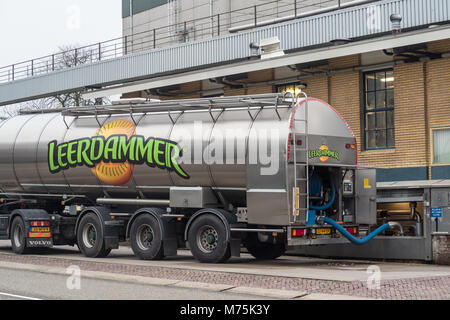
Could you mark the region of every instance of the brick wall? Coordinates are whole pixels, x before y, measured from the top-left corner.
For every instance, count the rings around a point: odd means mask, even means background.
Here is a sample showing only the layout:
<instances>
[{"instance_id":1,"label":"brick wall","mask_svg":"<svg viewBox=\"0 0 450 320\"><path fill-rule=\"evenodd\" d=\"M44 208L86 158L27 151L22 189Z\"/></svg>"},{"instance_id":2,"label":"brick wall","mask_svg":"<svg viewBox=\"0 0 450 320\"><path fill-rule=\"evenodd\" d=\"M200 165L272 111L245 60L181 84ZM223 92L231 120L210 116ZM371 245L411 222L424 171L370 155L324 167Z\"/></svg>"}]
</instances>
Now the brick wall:
<instances>
[{"instance_id":1,"label":"brick wall","mask_svg":"<svg viewBox=\"0 0 450 320\"><path fill-rule=\"evenodd\" d=\"M357 140L358 149L360 152L361 144L361 110L360 91L361 89L360 72L356 71L351 72L341 73L332 75L329 80L329 102L340 114L347 122L352 130Z\"/></svg>"},{"instance_id":2,"label":"brick wall","mask_svg":"<svg viewBox=\"0 0 450 320\"><path fill-rule=\"evenodd\" d=\"M427 102L429 123L430 145L428 156L429 163L433 165L432 146L432 129L440 127L450 127L450 58L434 60L427 63L426 67L427 87Z\"/></svg>"},{"instance_id":3,"label":"brick wall","mask_svg":"<svg viewBox=\"0 0 450 320\"><path fill-rule=\"evenodd\" d=\"M359 163L362 165L388 168L411 167L422 167L427 165L425 113L424 82L424 63L403 64L394 68L395 82L395 113L394 118L396 130L396 149L374 150L364 150L363 106L362 87L362 74L357 71L336 74L331 76L329 82L329 101L350 125L357 139L359 158ZM317 92L312 84L312 92ZM324 89L321 94L326 97Z\"/></svg>"},{"instance_id":4,"label":"brick wall","mask_svg":"<svg viewBox=\"0 0 450 320\"><path fill-rule=\"evenodd\" d=\"M351 55L349 56L339 57L337 58L329 59L329 65L331 69L342 69L359 66L361 64L361 60L360 55Z\"/></svg>"},{"instance_id":5,"label":"brick wall","mask_svg":"<svg viewBox=\"0 0 450 320\"><path fill-rule=\"evenodd\" d=\"M445 265L450 265L450 236L442 235L433 235L432 237L433 263Z\"/></svg>"},{"instance_id":6,"label":"brick wall","mask_svg":"<svg viewBox=\"0 0 450 320\"><path fill-rule=\"evenodd\" d=\"M308 95L308 96L323 100L323 101L328 102L329 102L329 77L327 76L321 76L319 77L309 78L301 81L307 84L307 89L306 87L305 91Z\"/></svg>"},{"instance_id":7,"label":"brick wall","mask_svg":"<svg viewBox=\"0 0 450 320\"><path fill-rule=\"evenodd\" d=\"M444 40L434 41L427 44L427 47L430 52L439 53L446 53L450 52L450 39L446 39Z\"/></svg>"},{"instance_id":8,"label":"brick wall","mask_svg":"<svg viewBox=\"0 0 450 320\"><path fill-rule=\"evenodd\" d=\"M362 71L351 71L302 79L301 81L307 84L306 92L309 96L324 100L334 106L351 127L357 139L359 164L381 168L429 168L428 174L431 178L432 154L432 128L450 126L450 57L427 62L405 63L394 67L395 85L395 149L377 150L364 150L364 131L362 85ZM262 84L239 89L224 88L224 96L269 93L274 91L274 86ZM339 69L348 68L360 65L361 61L359 54L329 60L330 69ZM274 73L272 69L249 73L248 78L240 81L250 83L274 80ZM428 43L428 50L435 52L450 52L450 39ZM180 92L193 92L201 89L199 82L182 85ZM196 94L188 97L199 97Z\"/></svg>"},{"instance_id":9,"label":"brick wall","mask_svg":"<svg viewBox=\"0 0 450 320\"><path fill-rule=\"evenodd\" d=\"M424 105L424 75L422 63L413 63L396 66L394 69L395 85L395 108L394 112L395 134L395 149L387 150L362 151L360 155L361 163L365 165L394 168L403 167L417 167L426 166L425 114Z\"/></svg>"}]
</instances>

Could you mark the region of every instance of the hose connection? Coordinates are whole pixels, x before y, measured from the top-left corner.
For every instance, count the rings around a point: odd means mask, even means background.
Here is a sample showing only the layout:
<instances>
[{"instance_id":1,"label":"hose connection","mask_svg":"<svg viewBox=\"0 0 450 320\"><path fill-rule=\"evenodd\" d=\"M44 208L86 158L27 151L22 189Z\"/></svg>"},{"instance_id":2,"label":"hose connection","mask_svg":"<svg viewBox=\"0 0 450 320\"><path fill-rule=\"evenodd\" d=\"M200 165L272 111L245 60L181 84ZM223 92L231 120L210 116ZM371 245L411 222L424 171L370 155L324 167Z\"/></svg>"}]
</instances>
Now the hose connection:
<instances>
[{"instance_id":1,"label":"hose connection","mask_svg":"<svg viewBox=\"0 0 450 320\"><path fill-rule=\"evenodd\" d=\"M335 228L345 237L350 241L355 244L361 245L366 243L384 231L391 228L396 227L402 227L397 225L399 223L390 222L383 225L379 227L375 230L363 238L357 238L350 234L348 231L335 221L325 216L317 217L317 221L320 223L326 223L331 225ZM404 230L400 229L402 234Z\"/></svg>"}]
</instances>

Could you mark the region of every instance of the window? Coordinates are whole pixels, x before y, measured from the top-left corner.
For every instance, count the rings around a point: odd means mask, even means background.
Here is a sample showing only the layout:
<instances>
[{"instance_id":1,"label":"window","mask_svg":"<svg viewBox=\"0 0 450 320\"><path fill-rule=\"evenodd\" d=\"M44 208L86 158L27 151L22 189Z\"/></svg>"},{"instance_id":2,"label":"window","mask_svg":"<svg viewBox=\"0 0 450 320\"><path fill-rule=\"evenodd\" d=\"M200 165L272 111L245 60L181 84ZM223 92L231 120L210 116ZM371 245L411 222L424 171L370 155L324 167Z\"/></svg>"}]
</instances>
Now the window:
<instances>
[{"instance_id":1,"label":"window","mask_svg":"<svg viewBox=\"0 0 450 320\"><path fill-rule=\"evenodd\" d=\"M444 163L446 164L450 163L450 128L446 128L448 129L443 129L433 130L433 164L440 164Z\"/></svg>"},{"instance_id":2,"label":"window","mask_svg":"<svg viewBox=\"0 0 450 320\"><path fill-rule=\"evenodd\" d=\"M392 69L387 70L373 71L364 73L364 141L366 150L393 148L395 147L394 105L394 74Z\"/></svg>"},{"instance_id":3,"label":"window","mask_svg":"<svg viewBox=\"0 0 450 320\"><path fill-rule=\"evenodd\" d=\"M288 84L285 84L276 86L276 91L277 93L290 92L294 94L294 96L296 96L302 91L300 87L300 83L292 83Z\"/></svg>"}]
</instances>

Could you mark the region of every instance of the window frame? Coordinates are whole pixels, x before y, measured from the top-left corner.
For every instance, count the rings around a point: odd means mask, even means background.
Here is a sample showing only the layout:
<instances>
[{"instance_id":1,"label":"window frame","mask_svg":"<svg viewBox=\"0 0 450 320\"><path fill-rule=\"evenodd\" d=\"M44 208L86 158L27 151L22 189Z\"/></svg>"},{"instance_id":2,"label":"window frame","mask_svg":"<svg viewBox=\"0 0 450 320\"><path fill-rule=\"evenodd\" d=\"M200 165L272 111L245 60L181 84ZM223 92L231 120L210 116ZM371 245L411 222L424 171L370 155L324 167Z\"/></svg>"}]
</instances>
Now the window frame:
<instances>
[{"instance_id":1,"label":"window frame","mask_svg":"<svg viewBox=\"0 0 450 320\"><path fill-rule=\"evenodd\" d=\"M394 106L392 107L377 109L375 101L375 109L367 109L367 95L369 92L375 94L375 100L378 92L385 91L385 99L387 99L387 94L386 94L389 90L393 90L395 96L395 77L394 80L394 88L390 89L376 89L376 83L374 90L368 90L367 85L366 76L370 74L376 75L378 73L385 72L390 72L394 73L394 68L386 68L384 69L374 70L370 70L363 72L363 133L364 149L365 151L378 150L392 150L396 148L395 138L395 97L394 99ZM375 129L376 127L376 116L377 112L386 112L386 129L376 129L372 131L380 131L384 130L386 137L386 147L381 147L369 148L367 138L367 132L372 130L366 130L367 122L367 113L374 113L375 117ZM392 111L394 115L394 124L392 128L388 128L387 124L388 122L387 112ZM393 146L388 146L388 134L389 130L393 130L394 134L394 140Z\"/></svg>"},{"instance_id":2,"label":"window frame","mask_svg":"<svg viewBox=\"0 0 450 320\"><path fill-rule=\"evenodd\" d=\"M435 149L435 145L434 132L437 131L446 130L450 130L450 126L446 126L444 127L439 127L431 128L431 134L430 136L432 141L431 146L431 160L432 158L431 165L434 166L449 166L450 164L450 162L444 162L436 163L435 160L434 153Z\"/></svg>"}]
</instances>

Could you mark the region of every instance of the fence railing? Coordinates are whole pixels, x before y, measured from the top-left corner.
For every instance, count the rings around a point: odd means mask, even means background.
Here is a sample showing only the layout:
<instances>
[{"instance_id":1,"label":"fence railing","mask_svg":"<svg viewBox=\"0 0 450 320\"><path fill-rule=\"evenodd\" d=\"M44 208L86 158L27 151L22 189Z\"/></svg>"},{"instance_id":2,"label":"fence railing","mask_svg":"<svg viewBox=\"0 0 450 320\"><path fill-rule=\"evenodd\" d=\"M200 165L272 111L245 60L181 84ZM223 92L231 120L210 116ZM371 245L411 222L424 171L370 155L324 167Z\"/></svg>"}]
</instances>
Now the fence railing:
<instances>
[{"instance_id":1,"label":"fence railing","mask_svg":"<svg viewBox=\"0 0 450 320\"><path fill-rule=\"evenodd\" d=\"M311 1L303 0L277 0L219 14L182 22L177 24L151 29L102 42L81 47L22 62L0 68L0 83L18 80L76 66L80 64L89 63L115 58L132 53L160 48L185 42L194 41L228 34L231 28L235 29L240 27L247 28L251 26L256 27L274 20L278 18L289 17L295 18L307 12L314 12L314 10L333 7L339 9L343 4L356 1L334 0ZM135 24L135 28L140 26Z\"/></svg>"}]
</instances>

